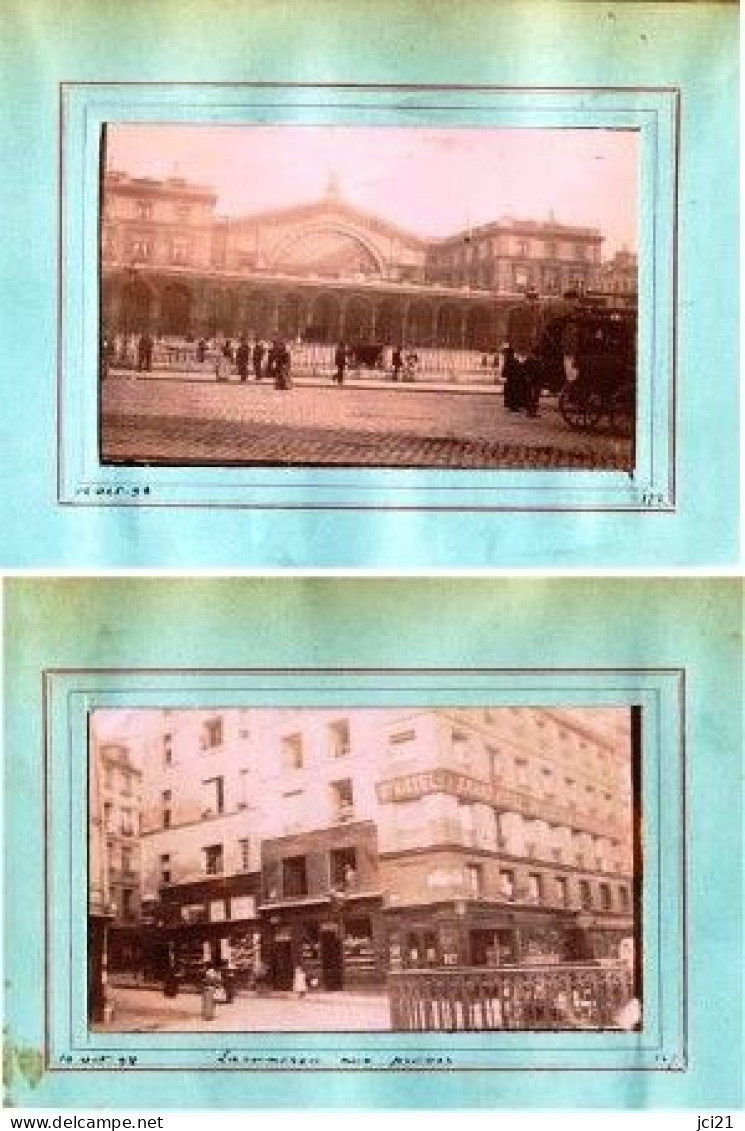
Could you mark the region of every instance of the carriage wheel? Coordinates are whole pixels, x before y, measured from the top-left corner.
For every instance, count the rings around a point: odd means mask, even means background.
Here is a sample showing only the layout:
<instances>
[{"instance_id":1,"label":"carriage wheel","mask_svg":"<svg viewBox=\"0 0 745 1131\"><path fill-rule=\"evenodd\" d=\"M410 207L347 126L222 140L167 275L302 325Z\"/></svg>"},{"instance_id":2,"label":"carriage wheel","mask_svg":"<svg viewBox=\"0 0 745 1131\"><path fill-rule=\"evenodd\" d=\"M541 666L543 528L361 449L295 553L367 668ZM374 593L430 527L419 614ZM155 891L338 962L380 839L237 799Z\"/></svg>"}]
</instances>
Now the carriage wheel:
<instances>
[{"instance_id":1,"label":"carriage wheel","mask_svg":"<svg viewBox=\"0 0 745 1131\"><path fill-rule=\"evenodd\" d=\"M599 393L589 392L578 395L571 386L567 386L562 391L559 398L559 407L562 417L569 426L578 430L586 431L595 428L599 422L603 413L602 399Z\"/></svg>"},{"instance_id":2,"label":"carriage wheel","mask_svg":"<svg viewBox=\"0 0 745 1131\"><path fill-rule=\"evenodd\" d=\"M633 437L635 425L635 405L633 395L630 391L619 390L614 396L611 401L608 412L609 420L609 430L613 433L626 439Z\"/></svg>"}]
</instances>

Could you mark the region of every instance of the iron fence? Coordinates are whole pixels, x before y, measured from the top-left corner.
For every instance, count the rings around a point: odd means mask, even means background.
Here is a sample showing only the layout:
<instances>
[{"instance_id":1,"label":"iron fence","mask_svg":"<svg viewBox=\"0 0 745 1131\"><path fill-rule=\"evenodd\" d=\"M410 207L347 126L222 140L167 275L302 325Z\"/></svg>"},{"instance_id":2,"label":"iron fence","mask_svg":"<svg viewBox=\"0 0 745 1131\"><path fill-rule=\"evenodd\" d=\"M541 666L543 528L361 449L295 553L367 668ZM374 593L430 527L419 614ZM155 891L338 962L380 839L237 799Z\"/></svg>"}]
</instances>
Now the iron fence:
<instances>
[{"instance_id":1,"label":"iron fence","mask_svg":"<svg viewBox=\"0 0 745 1131\"><path fill-rule=\"evenodd\" d=\"M403 352L403 363L398 378L403 381L434 380L499 383L502 375L502 355L496 351L487 353L443 347L429 347ZM236 374L235 359L226 361L220 348L211 342L201 349L197 343L172 339L157 339L153 345L150 366L151 370L167 370L188 373L215 374L220 360L226 374ZM292 373L296 375L331 379L336 369L334 358L335 346L316 343L293 343L288 344L291 356ZM110 368L135 370L139 368L139 338L135 335L116 335L107 352L107 363ZM384 348L377 364L363 365L349 359L346 370L350 377L367 377L394 380L392 348ZM253 365L249 359L248 371L253 374ZM233 342L234 351L238 342ZM266 367L266 353L263 362Z\"/></svg>"},{"instance_id":2,"label":"iron fence","mask_svg":"<svg viewBox=\"0 0 745 1131\"><path fill-rule=\"evenodd\" d=\"M424 1031L612 1029L622 1027L618 1020L620 1012L634 997L632 974L628 966L619 963L610 965L555 965L487 968L481 967L394 971L389 974L389 991L392 1026L393 1030Z\"/></svg>"}]
</instances>

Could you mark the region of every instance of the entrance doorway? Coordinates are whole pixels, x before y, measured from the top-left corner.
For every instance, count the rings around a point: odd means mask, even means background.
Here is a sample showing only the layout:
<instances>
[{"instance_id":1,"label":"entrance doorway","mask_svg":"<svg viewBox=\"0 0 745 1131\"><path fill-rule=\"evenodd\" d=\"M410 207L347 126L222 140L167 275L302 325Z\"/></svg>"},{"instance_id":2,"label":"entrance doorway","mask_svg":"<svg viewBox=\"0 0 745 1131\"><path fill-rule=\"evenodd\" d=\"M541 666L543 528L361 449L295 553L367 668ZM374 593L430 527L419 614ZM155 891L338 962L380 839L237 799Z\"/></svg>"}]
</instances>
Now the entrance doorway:
<instances>
[{"instance_id":1,"label":"entrance doorway","mask_svg":"<svg viewBox=\"0 0 745 1131\"><path fill-rule=\"evenodd\" d=\"M273 988L280 990L291 990L293 985L293 970L292 943L290 939L281 939L274 939L271 958L271 979Z\"/></svg>"},{"instance_id":2,"label":"entrance doorway","mask_svg":"<svg viewBox=\"0 0 745 1131\"><path fill-rule=\"evenodd\" d=\"M342 946L339 931L322 929L320 948L322 981L325 989L332 990L340 990L343 986L343 965Z\"/></svg>"}]
</instances>

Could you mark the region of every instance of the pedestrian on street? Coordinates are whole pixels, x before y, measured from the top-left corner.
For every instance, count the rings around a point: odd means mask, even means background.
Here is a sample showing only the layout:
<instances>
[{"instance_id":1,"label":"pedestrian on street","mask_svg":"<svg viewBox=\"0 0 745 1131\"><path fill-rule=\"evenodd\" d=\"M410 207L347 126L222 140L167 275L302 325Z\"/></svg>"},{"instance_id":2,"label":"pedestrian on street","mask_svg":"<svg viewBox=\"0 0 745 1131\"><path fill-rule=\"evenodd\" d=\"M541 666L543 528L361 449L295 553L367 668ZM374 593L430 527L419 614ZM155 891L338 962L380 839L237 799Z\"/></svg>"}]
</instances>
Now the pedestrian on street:
<instances>
[{"instance_id":1,"label":"pedestrian on street","mask_svg":"<svg viewBox=\"0 0 745 1131\"><path fill-rule=\"evenodd\" d=\"M262 369L265 350L263 342L258 338L254 345L252 353L252 362L255 379L259 382L262 378Z\"/></svg>"},{"instance_id":2,"label":"pedestrian on street","mask_svg":"<svg viewBox=\"0 0 745 1131\"><path fill-rule=\"evenodd\" d=\"M397 381L400 379L403 362L402 353L402 347L399 345L394 349L391 360L392 368L392 380Z\"/></svg>"},{"instance_id":3,"label":"pedestrian on street","mask_svg":"<svg viewBox=\"0 0 745 1131\"><path fill-rule=\"evenodd\" d=\"M196 352L196 359L198 364L203 364L205 360L206 356L207 344L204 338L200 338L197 343Z\"/></svg>"},{"instance_id":4,"label":"pedestrian on street","mask_svg":"<svg viewBox=\"0 0 745 1131\"><path fill-rule=\"evenodd\" d=\"M207 965L204 974L201 995L201 1014L203 1019L209 1021L214 1020L216 1012L216 1001L218 992L222 985L220 975L210 961Z\"/></svg>"},{"instance_id":5,"label":"pedestrian on street","mask_svg":"<svg viewBox=\"0 0 745 1131\"><path fill-rule=\"evenodd\" d=\"M281 340L277 342L275 366L275 388L282 390L288 390L292 387L291 374L291 357L290 352L285 342Z\"/></svg>"},{"instance_id":6,"label":"pedestrian on street","mask_svg":"<svg viewBox=\"0 0 745 1131\"><path fill-rule=\"evenodd\" d=\"M240 340L236 355L236 361L237 371L241 382L247 381L249 361L249 347L247 339L244 335Z\"/></svg>"},{"instance_id":7,"label":"pedestrian on street","mask_svg":"<svg viewBox=\"0 0 745 1131\"><path fill-rule=\"evenodd\" d=\"M301 999L305 997L307 992L307 979L305 971L301 963L297 962L294 969L293 986L293 990L297 997Z\"/></svg>"},{"instance_id":8,"label":"pedestrian on street","mask_svg":"<svg viewBox=\"0 0 745 1131\"><path fill-rule=\"evenodd\" d=\"M334 360L336 369L333 380L340 386L343 386L345 372L347 361L347 350L344 341L341 341L336 348L334 356Z\"/></svg>"},{"instance_id":9,"label":"pedestrian on street","mask_svg":"<svg viewBox=\"0 0 745 1131\"><path fill-rule=\"evenodd\" d=\"M152 369L153 347L153 339L149 333L145 332L140 336L138 344L137 361L137 367L139 371L149 371Z\"/></svg>"}]
</instances>

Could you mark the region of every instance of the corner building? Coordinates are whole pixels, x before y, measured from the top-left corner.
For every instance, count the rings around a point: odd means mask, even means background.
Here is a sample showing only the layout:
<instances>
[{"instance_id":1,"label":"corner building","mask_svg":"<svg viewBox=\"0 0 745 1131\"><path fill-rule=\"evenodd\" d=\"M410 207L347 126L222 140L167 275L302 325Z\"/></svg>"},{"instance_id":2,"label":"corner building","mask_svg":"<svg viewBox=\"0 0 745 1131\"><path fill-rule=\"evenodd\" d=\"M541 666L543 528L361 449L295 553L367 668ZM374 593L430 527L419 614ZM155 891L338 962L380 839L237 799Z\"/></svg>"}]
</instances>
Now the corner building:
<instances>
[{"instance_id":1,"label":"corner building","mask_svg":"<svg viewBox=\"0 0 745 1131\"><path fill-rule=\"evenodd\" d=\"M180 961L223 957L248 974L260 955L276 988L290 987L294 965L301 961L311 982L329 989L381 985L391 968L432 966L466 966L584 960L614 955L621 940L634 934L632 731L629 709L492 708L227 710L222 712L177 711L157 716L144 768L143 850L145 895L151 902L161 945L176 946Z\"/></svg>"}]
</instances>

